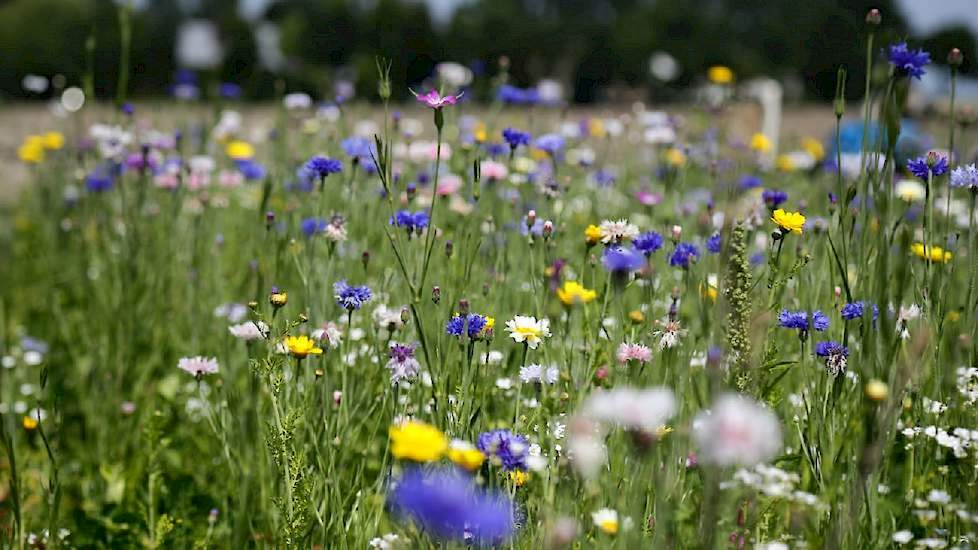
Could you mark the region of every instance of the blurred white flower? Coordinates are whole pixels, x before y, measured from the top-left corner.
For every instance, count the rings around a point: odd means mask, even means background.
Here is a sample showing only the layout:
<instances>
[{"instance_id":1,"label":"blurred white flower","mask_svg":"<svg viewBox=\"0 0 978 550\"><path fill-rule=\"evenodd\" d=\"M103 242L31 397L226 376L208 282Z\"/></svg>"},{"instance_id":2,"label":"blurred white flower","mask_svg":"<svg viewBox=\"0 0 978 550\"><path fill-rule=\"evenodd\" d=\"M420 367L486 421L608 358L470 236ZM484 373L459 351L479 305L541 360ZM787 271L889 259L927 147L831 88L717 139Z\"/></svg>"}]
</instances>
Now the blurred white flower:
<instances>
[{"instance_id":1,"label":"blurred white flower","mask_svg":"<svg viewBox=\"0 0 978 550\"><path fill-rule=\"evenodd\" d=\"M752 399L736 394L725 394L718 398L711 410L701 412L696 416L693 426L693 437L700 451L698 457L701 462L720 466L739 465L750 466L770 459L781 449L782 443L781 427L777 416L771 411Z\"/></svg>"}]
</instances>

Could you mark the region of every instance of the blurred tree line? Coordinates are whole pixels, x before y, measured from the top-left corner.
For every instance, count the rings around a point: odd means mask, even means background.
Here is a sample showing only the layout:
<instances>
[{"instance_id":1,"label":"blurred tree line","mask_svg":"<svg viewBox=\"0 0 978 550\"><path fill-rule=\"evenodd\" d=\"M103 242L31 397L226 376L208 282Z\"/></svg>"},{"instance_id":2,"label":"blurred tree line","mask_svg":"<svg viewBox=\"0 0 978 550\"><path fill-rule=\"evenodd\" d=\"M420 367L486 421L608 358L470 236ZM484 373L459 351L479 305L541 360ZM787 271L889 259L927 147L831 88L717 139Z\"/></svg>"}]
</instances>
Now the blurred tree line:
<instances>
[{"instance_id":1,"label":"blurred tree line","mask_svg":"<svg viewBox=\"0 0 978 550\"><path fill-rule=\"evenodd\" d=\"M223 63L205 78L237 83L248 98L273 98L279 81L290 91L301 90L329 98L338 79L354 82L361 96L373 98L376 79L375 58L379 55L394 59L392 77L402 98L410 86L418 86L439 61L454 60L472 67L477 76L495 74L501 58L508 58L511 83L528 85L543 77L554 77L566 84L576 101L602 100L611 86L656 90L663 98L701 80L706 67L717 64L729 65L740 78L762 75L799 83L807 97L831 99L839 64L849 69L848 97L862 95L867 10L875 6L883 12L884 24L876 34L878 47L905 36L908 27L892 0L707 0L692 2L677 0L478 0L462 5L446 25L435 25L424 2L395 0L271 0L257 21L242 18L237 0L150 0L133 12L129 95L165 95L178 68L175 52L178 25L188 17L211 19L218 29L224 49ZM100 97L115 96L120 52L119 0L0 0L0 94L7 97L25 97L21 82L25 74L63 75L69 84L80 84L89 70L94 76L94 89ZM951 45L961 48L969 65L978 53L973 35L965 28L955 28L915 42L930 48L935 61L942 62ZM262 66L254 29L261 23L277 27L286 65L273 71ZM648 67L652 52L667 52L681 68L670 82L654 81Z\"/></svg>"}]
</instances>

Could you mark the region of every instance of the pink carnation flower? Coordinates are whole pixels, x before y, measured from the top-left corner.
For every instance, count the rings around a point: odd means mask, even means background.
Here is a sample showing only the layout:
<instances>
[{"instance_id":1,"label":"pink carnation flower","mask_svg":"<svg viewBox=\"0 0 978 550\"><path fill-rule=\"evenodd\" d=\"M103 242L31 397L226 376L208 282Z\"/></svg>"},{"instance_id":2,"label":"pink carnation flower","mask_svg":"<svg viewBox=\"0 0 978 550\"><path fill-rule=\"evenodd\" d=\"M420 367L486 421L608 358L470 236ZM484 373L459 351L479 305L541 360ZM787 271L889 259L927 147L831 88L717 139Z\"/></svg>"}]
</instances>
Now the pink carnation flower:
<instances>
[{"instance_id":1,"label":"pink carnation flower","mask_svg":"<svg viewBox=\"0 0 978 550\"><path fill-rule=\"evenodd\" d=\"M646 363L650 361L652 357L652 350L648 347L641 344L633 344L623 343L618 347L617 354L618 363L625 364L631 361L635 361L639 363Z\"/></svg>"},{"instance_id":2,"label":"pink carnation flower","mask_svg":"<svg viewBox=\"0 0 978 550\"><path fill-rule=\"evenodd\" d=\"M460 93L453 95L449 95L441 96L438 91L432 90L424 94L415 94L418 101L433 109L439 109L447 105L455 105L457 101L464 93Z\"/></svg>"}]
</instances>

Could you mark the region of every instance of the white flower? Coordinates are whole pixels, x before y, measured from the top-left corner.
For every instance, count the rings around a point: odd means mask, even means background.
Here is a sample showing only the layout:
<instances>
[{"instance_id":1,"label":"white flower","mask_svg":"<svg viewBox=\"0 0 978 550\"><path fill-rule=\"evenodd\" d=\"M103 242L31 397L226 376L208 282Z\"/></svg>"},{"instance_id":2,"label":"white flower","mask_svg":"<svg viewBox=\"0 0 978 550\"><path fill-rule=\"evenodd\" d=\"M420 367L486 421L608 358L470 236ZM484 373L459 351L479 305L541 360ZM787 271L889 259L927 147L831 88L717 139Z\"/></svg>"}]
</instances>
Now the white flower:
<instances>
[{"instance_id":1,"label":"white flower","mask_svg":"<svg viewBox=\"0 0 978 550\"><path fill-rule=\"evenodd\" d=\"M897 197L906 202L923 202L926 192L925 188L920 182L915 179L904 179L897 182L895 186L895 193Z\"/></svg>"},{"instance_id":2,"label":"white flower","mask_svg":"<svg viewBox=\"0 0 978 550\"><path fill-rule=\"evenodd\" d=\"M370 540L368 544L372 548L383 550L391 550L396 546L393 544L399 540L398 534L390 533L380 537L376 537Z\"/></svg>"},{"instance_id":3,"label":"white flower","mask_svg":"<svg viewBox=\"0 0 978 550\"><path fill-rule=\"evenodd\" d=\"M575 417L570 420L566 428L568 432L567 445L568 457L572 464L579 474L586 478L592 478L597 475L606 460L605 448L603 444L603 434L598 424L582 417Z\"/></svg>"},{"instance_id":4,"label":"white flower","mask_svg":"<svg viewBox=\"0 0 978 550\"><path fill-rule=\"evenodd\" d=\"M312 99L308 94L302 93L291 93L283 96L283 104L286 109L290 110L309 109L312 105Z\"/></svg>"},{"instance_id":5,"label":"white flower","mask_svg":"<svg viewBox=\"0 0 978 550\"><path fill-rule=\"evenodd\" d=\"M892 539L895 543L900 544L905 544L909 542L913 539L913 535L911 531L907 530L903 530L896 532L892 535Z\"/></svg>"},{"instance_id":6,"label":"white flower","mask_svg":"<svg viewBox=\"0 0 978 550\"><path fill-rule=\"evenodd\" d=\"M380 304L377 305L372 314L375 324L382 329L398 329L402 327L403 323L400 309L389 308L386 304Z\"/></svg>"},{"instance_id":7,"label":"white flower","mask_svg":"<svg viewBox=\"0 0 978 550\"><path fill-rule=\"evenodd\" d=\"M551 384L555 383L559 377L559 371L556 366L552 366L545 368L538 364L531 364L520 368L520 378L523 383L531 383L535 382Z\"/></svg>"},{"instance_id":8,"label":"white flower","mask_svg":"<svg viewBox=\"0 0 978 550\"><path fill-rule=\"evenodd\" d=\"M607 508L603 508L592 512L592 518L594 525L600 529L604 533L612 535L617 534L619 527L619 520L617 511Z\"/></svg>"},{"instance_id":9,"label":"white flower","mask_svg":"<svg viewBox=\"0 0 978 550\"><path fill-rule=\"evenodd\" d=\"M737 464L744 465L752 465L771 459L782 447L782 438L780 424L775 414L755 401L737 394L725 394L718 399L711 410L699 413L694 421L693 437L700 450L699 459L703 462L724 466Z\"/></svg>"},{"instance_id":10,"label":"white flower","mask_svg":"<svg viewBox=\"0 0 978 550\"><path fill-rule=\"evenodd\" d=\"M200 376L204 374L213 374L218 372L218 363L216 358L209 358L200 356L194 357L183 357L178 362L178 368L196 376Z\"/></svg>"},{"instance_id":11,"label":"white flower","mask_svg":"<svg viewBox=\"0 0 978 550\"><path fill-rule=\"evenodd\" d=\"M946 504L950 503L951 499L950 495L946 491L938 490L931 490L927 496L927 500L933 503L940 504Z\"/></svg>"},{"instance_id":12,"label":"white flower","mask_svg":"<svg viewBox=\"0 0 978 550\"><path fill-rule=\"evenodd\" d=\"M925 538L923 539L918 539L916 543L918 547L932 548L936 549L945 548L948 542L942 539L932 538Z\"/></svg>"},{"instance_id":13,"label":"white flower","mask_svg":"<svg viewBox=\"0 0 978 550\"><path fill-rule=\"evenodd\" d=\"M676 412L676 399L671 389L663 388L634 389L629 388L618 388L610 390L592 393L582 406L583 414L594 420L609 423L631 429L646 430L654 430L664 425Z\"/></svg>"},{"instance_id":14,"label":"white flower","mask_svg":"<svg viewBox=\"0 0 978 550\"><path fill-rule=\"evenodd\" d=\"M514 318L506 323L506 329L510 334L511 338L518 343L526 343L530 349L536 349L543 338L551 336L549 320L545 318L538 320L535 317L529 316L516 315Z\"/></svg>"},{"instance_id":15,"label":"white flower","mask_svg":"<svg viewBox=\"0 0 978 550\"><path fill-rule=\"evenodd\" d=\"M602 243L607 244L614 242L620 242L626 240L632 240L639 234L639 230L637 226L631 223L626 219L620 219L616 221L604 220L599 226Z\"/></svg>"},{"instance_id":16,"label":"white flower","mask_svg":"<svg viewBox=\"0 0 978 550\"><path fill-rule=\"evenodd\" d=\"M228 329L231 335L237 338L247 341L253 341L263 337L268 333L269 327L263 322L245 321L247 322L229 326Z\"/></svg>"}]
</instances>

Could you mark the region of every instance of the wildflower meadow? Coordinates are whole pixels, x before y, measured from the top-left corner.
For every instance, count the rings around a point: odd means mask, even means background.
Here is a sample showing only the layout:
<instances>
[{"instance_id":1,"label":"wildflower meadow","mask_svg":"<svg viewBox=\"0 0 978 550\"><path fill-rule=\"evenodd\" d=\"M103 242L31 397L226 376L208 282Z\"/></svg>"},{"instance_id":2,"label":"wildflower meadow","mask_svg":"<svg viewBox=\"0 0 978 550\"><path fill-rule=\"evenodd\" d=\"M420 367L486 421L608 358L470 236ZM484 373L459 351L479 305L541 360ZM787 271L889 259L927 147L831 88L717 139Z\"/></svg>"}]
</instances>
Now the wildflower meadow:
<instances>
[{"instance_id":1,"label":"wildflower meadow","mask_svg":"<svg viewBox=\"0 0 978 550\"><path fill-rule=\"evenodd\" d=\"M874 9L850 38L865 49L867 94L858 100L846 93L851 80L840 64L835 101L820 111L830 136L795 127L777 143L757 127L742 135L729 126L739 84L733 70L717 65L702 75L713 100L660 108L650 103L580 110L508 81L505 65L481 87L457 64L444 64L420 87L391 79L398 57L376 60L377 90L362 100L320 102L287 87L260 113L224 90L193 102L94 104L82 88L69 87L60 98L64 117L17 138L16 157L29 179L0 219L0 543L2 548L892 548L973 548L978 540L978 266L975 114L954 104L961 51L927 51L912 41L880 42L887 21ZM909 94L931 70L950 73L948 107L925 118L933 143L903 148ZM842 138L856 124L855 149Z\"/></svg>"}]
</instances>

